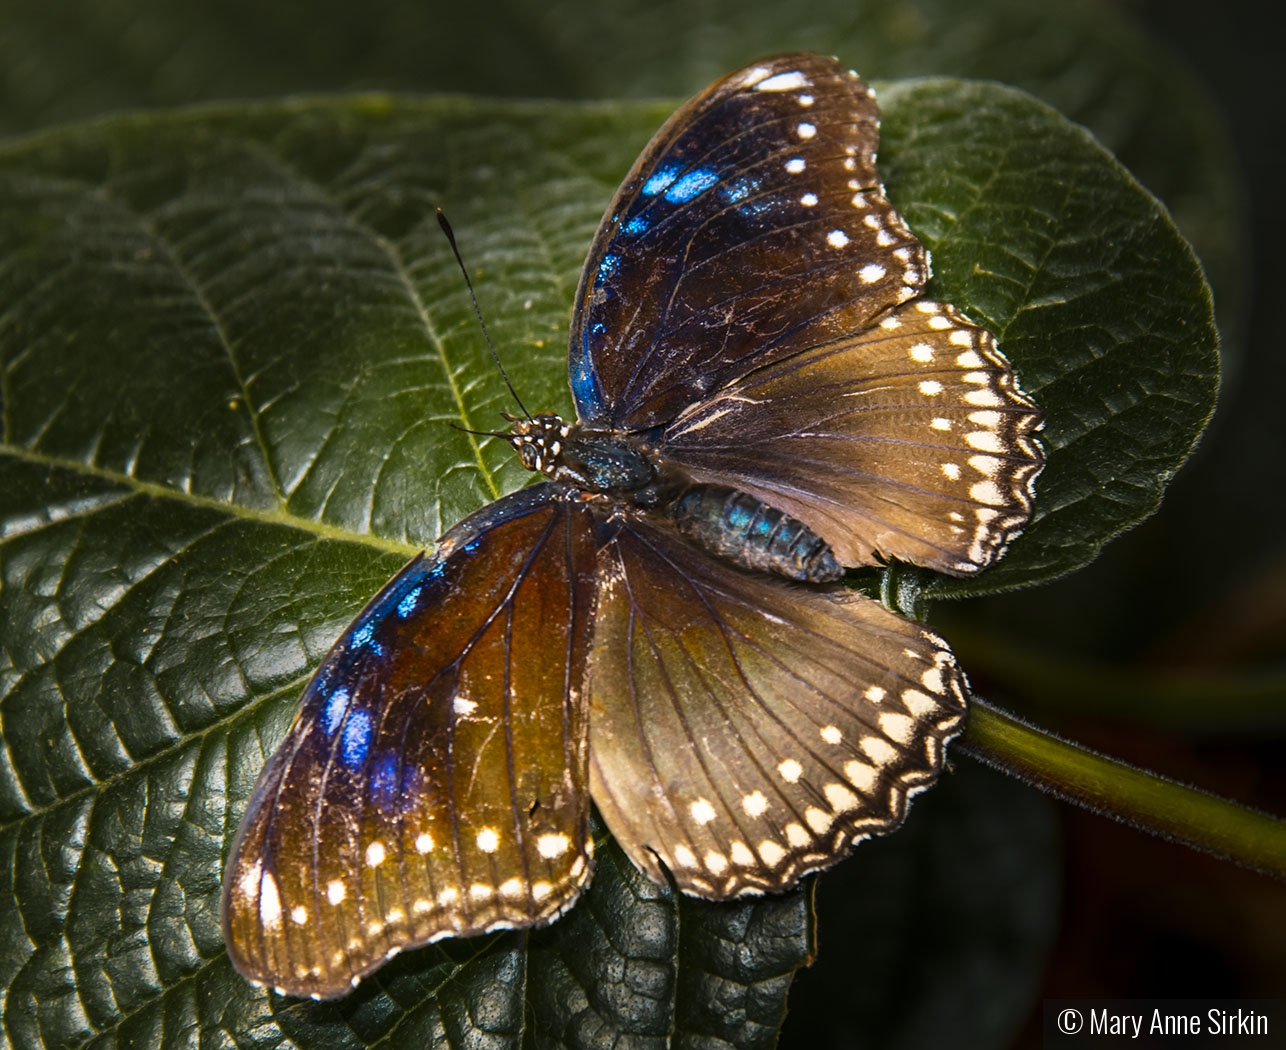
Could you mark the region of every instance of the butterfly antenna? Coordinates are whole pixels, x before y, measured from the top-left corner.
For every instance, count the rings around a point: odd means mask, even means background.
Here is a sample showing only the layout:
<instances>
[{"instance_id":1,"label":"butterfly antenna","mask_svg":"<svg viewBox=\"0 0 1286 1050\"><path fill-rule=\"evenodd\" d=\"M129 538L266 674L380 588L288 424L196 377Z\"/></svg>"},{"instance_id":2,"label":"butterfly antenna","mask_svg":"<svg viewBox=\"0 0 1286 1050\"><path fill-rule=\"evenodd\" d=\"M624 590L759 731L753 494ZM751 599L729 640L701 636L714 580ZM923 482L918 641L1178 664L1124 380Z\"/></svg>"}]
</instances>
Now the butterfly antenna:
<instances>
[{"instance_id":1,"label":"butterfly antenna","mask_svg":"<svg viewBox=\"0 0 1286 1050\"><path fill-rule=\"evenodd\" d=\"M461 432L474 435L509 439L511 435L509 432L501 431L486 431L476 430L453 423L449 423L448 426Z\"/></svg>"},{"instance_id":2,"label":"butterfly antenna","mask_svg":"<svg viewBox=\"0 0 1286 1050\"><path fill-rule=\"evenodd\" d=\"M530 421L532 417L521 400L507 374L487 329L473 286L462 258L451 226L440 206L437 210L438 222L448 240L467 287L478 322L491 355L512 397L525 417Z\"/></svg>"}]
</instances>

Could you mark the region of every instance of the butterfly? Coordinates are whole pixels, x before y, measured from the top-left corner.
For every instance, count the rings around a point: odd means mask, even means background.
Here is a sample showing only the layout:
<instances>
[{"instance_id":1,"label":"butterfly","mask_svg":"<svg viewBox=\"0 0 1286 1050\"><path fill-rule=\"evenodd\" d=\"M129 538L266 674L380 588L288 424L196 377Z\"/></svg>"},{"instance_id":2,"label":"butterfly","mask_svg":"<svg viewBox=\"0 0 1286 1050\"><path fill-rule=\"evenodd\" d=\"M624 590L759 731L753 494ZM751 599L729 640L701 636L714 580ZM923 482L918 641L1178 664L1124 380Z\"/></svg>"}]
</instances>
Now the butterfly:
<instances>
[{"instance_id":1,"label":"butterfly","mask_svg":"<svg viewBox=\"0 0 1286 1050\"><path fill-rule=\"evenodd\" d=\"M1042 420L989 333L949 306L923 298L930 260L885 196L875 165L880 113L870 88L832 58L798 52L764 59L726 76L680 108L646 147L609 206L592 244L575 299L568 359L577 419L522 415L502 435L542 481L495 501L446 532L432 555L416 557L356 616L305 688L294 723L261 774L226 865L222 922L232 962L246 978L293 995L336 998L399 951L441 939L549 923L571 906L592 877L591 802L631 861L652 879L711 900L784 890L842 857L856 841L897 828L911 796L934 781L965 714L967 683L943 639L839 583L845 568L902 561L961 576L992 565L1031 517L1032 484L1044 461L1033 435Z\"/></svg>"}]
</instances>

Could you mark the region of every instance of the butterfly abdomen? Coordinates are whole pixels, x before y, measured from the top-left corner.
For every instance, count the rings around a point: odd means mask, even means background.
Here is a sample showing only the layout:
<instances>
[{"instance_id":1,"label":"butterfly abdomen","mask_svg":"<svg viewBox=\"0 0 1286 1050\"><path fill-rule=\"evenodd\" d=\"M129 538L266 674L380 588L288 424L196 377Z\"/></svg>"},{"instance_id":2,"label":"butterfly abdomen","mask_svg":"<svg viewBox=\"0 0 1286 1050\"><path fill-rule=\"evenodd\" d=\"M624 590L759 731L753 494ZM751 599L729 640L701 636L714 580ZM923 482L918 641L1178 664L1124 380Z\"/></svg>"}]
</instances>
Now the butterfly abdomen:
<instances>
[{"instance_id":1,"label":"butterfly abdomen","mask_svg":"<svg viewBox=\"0 0 1286 1050\"><path fill-rule=\"evenodd\" d=\"M827 543L800 521L764 503L752 495L725 486L698 485L688 488L672 505L670 514L681 532L714 554L747 568L769 572L799 581L826 582L838 579L843 571Z\"/></svg>"}]
</instances>

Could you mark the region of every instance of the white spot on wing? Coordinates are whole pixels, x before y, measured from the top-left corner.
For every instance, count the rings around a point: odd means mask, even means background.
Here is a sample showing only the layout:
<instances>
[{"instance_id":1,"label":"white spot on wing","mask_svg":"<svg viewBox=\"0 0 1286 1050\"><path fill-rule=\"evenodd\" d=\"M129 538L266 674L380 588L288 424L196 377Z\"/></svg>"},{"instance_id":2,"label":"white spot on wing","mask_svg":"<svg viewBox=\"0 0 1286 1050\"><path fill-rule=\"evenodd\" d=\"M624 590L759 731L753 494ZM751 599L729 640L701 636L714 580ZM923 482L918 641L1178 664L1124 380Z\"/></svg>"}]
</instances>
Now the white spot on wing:
<instances>
[{"instance_id":1,"label":"white spot on wing","mask_svg":"<svg viewBox=\"0 0 1286 1050\"><path fill-rule=\"evenodd\" d=\"M330 904L334 906L343 902L346 897L346 888L344 883L340 880L333 880L327 884L327 898Z\"/></svg>"},{"instance_id":2,"label":"white spot on wing","mask_svg":"<svg viewBox=\"0 0 1286 1050\"><path fill-rule=\"evenodd\" d=\"M877 737L867 736L861 742L861 748L878 768L890 765L897 758L897 752L887 741Z\"/></svg>"},{"instance_id":3,"label":"white spot on wing","mask_svg":"<svg viewBox=\"0 0 1286 1050\"><path fill-rule=\"evenodd\" d=\"M849 243L849 239L847 235L843 230L836 229L829 232L826 239L828 244L833 248L838 249L842 248ZM863 269L863 279L866 280L865 273L867 267Z\"/></svg>"},{"instance_id":4,"label":"white spot on wing","mask_svg":"<svg viewBox=\"0 0 1286 1050\"><path fill-rule=\"evenodd\" d=\"M761 815L766 811L768 804L766 799L762 792L757 790L744 796L742 800L742 807L749 816L756 817Z\"/></svg>"},{"instance_id":5,"label":"white spot on wing","mask_svg":"<svg viewBox=\"0 0 1286 1050\"><path fill-rule=\"evenodd\" d=\"M782 779L790 783L796 783L802 774L802 767L799 762L793 759L786 759L779 764L778 771Z\"/></svg>"},{"instance_id":6,"label":"white spot on wing","mask_svg":"<svg viewBox=\"0 0 1286 1050\"><path fill-rule=\"evenodd\" d=\"M870 794L874 789L878 780L878 769L868 764L855 759L845 762L844 769L845 776L858 790Z\"/></svg>"},{"instance_id":7,"label":"white spot on wing","mask_svg":"<svg viewBox=\"0 0 1286 1050\"><path fill-rule=\"evenodd\" d=\"M972 447L981 451L1000 453L1004 451L1000 438L994 431L975 431L964 434L965 442Z\"/></svg>"},{"instance_id":8,"label":"white spot on wing","mask_svg":"<svg viewBox=\"0 0 1286 1050\"><path fill-rule=\"evenodd\" d=\"M859 804L859 800L849 787L837 782L833 782L825 785L824 792L828 802L836 812L850 811L856 809Z\"/></svg>"},{"instance_id":9,"label":"white spot on wing","mask_svg":"<svg viewBox=\"0 0 1286 1050\"><path fill-rule=\"evenodd\" d=\"M918 690L912 689L906 689L901 694L902 703L915 718L923 718L938 710L939 705L933 698Z\"/></svg>"},{"instance_id":10,"label":"white spot on wing","mask_svg":"<svg viewBox=\"0 0 1286 1050\"><path fill-rule=\"evenodd\" d=\"M880 729L892 740L905 746L913 739L915 732L915 721L910 717L892 712L885 712L880 717L879 721Z\"/></svg>"},{"instance_id":11,"label":"white spot on wing","mask_svg":"<svg viewBox=\"0 0 1286 1050\"><path fill-rule=\"evenodd\" d=\"M690 812L693 818L698 824L703 825L707 824L714 820L716 813L709 801L704 798L700 798L690 805Z\"/></svg>"},{"instance_id":12,"label":"white spot on wing","mask_svg":"<svg viewBox=\"0 0 1286 1050\"><path fill-rule=\"evenodd\" d=\"M1002 466L1002 461L996 457L983 455L970 456L968 461L970 466L979 473L994 478Z\"/></svg>"},{"instance_id":13,"label":"white spot on wing","mask_svg":"<svg viewBox=\"0 0 1286 1050\"><path fill-rule=\"evenodd\" d=\"M679 845L674 848L673 854L675 863L681 867L688 868L697 867L696 857L688 847L683 845Z\"/></svg>"},{"instance_id":14,"label":"white spot on wing","mask_svg":"<svg viewBox=\"0 0 1286 1050\"><path fill-rule=\"evenodd\" d=\"M238 888L241 895L248 900L253 900L258 896L262 873L262 862L258 860L244 872L239 881Z\"/></svg>"},{"instance_id":15,"label":"white spot on wing","mask_svg":"<svg viewBox=\"0 0 1286 1050\"><path fill-rule=\"evenodd\" d=\"M376 841L369 844L365 852L365 860L368 867L376 867L383 863L386 855L385 847L381 841Z\"/></svg>"},{"instance_id":16,"label":"white spot on wing","mask_svg":"<svg viewBox=\"0 0 1286 1050\"><path fill-rule=\"evenodd\" d=\"M1003 495L994 481L979 481L971 486L969 492L971 498L978 502L992 506L1000 506L1004 504L1005 500Z\"/></svg>"},{"instance_id":17,"label":"white spot on wing","mask_svg":"<svg viewBox=\"0 0 1286 1050\"><path fill-rule=\"evenodd\" d=\"M763 861L771 867L775 867L785 857L786 852L777 842L770 840L763 840L758 847L758 852Z\"/></svg>"},{"instance_id":18,"label":"white spot on wing","mask_svg":"<svg viewBox=\"0 0 1286 1050\"><path fill-rule=\"evenodd\" d=\"M276 928L281 925L282 909L278 887L275 877L270 871L262 876L259 898L259 912L261 921L267 928Z\"/></svg>"},{"instance_id":19,"label":"white spot on wing","mask_svg":"<svg viewBox=\"0 0 1286 1050\"><path fill-rule=\"evenodd\" d=\"M782 92L810 86L810 82L800 70L772 75L756 83L748 79L749 83L753 84L756 91Z\"/></svg>"},{"instance_id":20,"label":"white spot on wing","mask_svg":"<svg viewBox=\"0 0 1286 1050\"><path fill-rule=\"evenodd\" d=\"M537 849L540 856L546 859L552 859L564 854L570 846L570 839L567 834L560 832L556 833L548 833L540 835L537 840Z\"/></svg>"},{"instance_id":21,"label":"white spot on wing","mask_svg":"<svg viewBox=\"0 0 1286 1050\"><path fill-rule=\"evenodd\" d=\"M477 834L476 839L476 843L479 850L486 853L490 853L495 852L498 847L499 841L499 837L495 830L488 828L483 828Z\"/></svg>"},{"instance_id":22,"label":"white spot on wing","mask_svg":"<svg viewBox=\"0 0 1286 1050\"><path fill-rule=\"evenodd\" d=\"M871 263L862 267L858 274L864 283L874 283L884 277L886 273L885 268L879 264ZM844 243L848 243L846 237ZM842 245L836 245L837 248Z\"/></svg>"}]
</instances>

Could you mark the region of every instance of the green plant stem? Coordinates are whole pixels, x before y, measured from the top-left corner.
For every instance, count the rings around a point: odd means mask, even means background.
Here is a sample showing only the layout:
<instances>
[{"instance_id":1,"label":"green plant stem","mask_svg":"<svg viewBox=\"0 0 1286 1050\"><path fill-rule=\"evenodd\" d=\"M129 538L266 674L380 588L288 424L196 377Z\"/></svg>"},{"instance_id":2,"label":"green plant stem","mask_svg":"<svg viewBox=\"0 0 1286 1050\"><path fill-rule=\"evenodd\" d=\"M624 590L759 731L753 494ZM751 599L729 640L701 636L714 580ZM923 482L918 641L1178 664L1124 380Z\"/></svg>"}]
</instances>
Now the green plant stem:
<instances>
[{"instance_id":1,"label":"green plant stem","mask_svg":"<svg viewBox=\"0 0 1286 1050\"><path fill-rule=\"evenodd\" d=\"M1279 878L1286 878L1286 821L1113 759L1039 729L975 697L964 737L956 745L957 750L1073 804L1166 839L1180 843Z\"/></svg>"}]
</instances>

